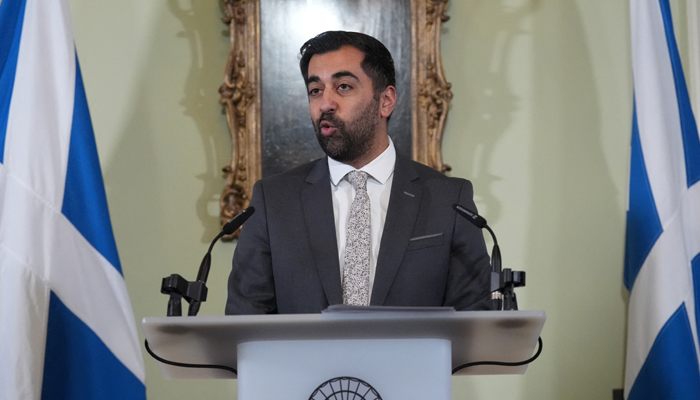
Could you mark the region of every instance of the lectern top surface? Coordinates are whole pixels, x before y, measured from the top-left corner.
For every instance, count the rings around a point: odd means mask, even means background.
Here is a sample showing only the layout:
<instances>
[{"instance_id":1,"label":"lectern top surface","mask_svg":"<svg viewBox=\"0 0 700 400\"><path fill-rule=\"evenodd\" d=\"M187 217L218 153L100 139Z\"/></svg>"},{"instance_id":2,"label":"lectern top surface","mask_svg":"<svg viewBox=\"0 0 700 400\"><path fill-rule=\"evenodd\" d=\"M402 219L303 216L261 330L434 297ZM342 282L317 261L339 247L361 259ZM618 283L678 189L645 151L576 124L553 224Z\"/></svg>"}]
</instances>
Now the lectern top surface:
<instances>
[{"instance_id":1,"label":"lectern top surface","mask_svg":"<svg viewBox=\"0 0 700 400\"><path fill-rule=\"evenodd\" d=\"M374 308L365 312L354 310L333 310L319 314L174 317L144 317L142 327L150 346L157 355L169 360L187 363L236 366L238 343L257 341L367 339L418 339L433 338L450 340L452 344L452 360L454 366L475 361L500 361L513 362L525 360L531 356L546 319L545 311L454 311L450 309L425 310L421 309L405 309L399 310ZM233 378L229 372L212 370L201 370L185 373L182 368L160 365L165 377ZM458 374L483 374L524 373L527 367L505 367L483 366L463 370Z\"/></svg>"}]
</instances>

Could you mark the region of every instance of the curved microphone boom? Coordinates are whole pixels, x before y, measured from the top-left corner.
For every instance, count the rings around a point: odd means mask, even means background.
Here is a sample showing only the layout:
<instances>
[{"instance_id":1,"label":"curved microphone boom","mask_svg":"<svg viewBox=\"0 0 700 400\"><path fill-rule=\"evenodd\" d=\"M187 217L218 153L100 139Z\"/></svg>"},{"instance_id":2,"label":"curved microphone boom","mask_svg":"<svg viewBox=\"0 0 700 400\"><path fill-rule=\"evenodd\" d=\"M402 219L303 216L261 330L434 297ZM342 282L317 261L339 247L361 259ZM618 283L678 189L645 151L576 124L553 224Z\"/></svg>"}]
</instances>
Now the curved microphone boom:
<instances>
[{"instance_id":1,"label":"curved microphone boom","mask_svg":"<svg viewBox=\"0 0 700 400\"><path fill-rule=\"evenodd\" d=\"M208 250L200 266L197 277L197 281L206 282L210 268L211 258L211 252L215 243L222 237L225 235L229 235L236 231L240 227L252 216L255 211L254 207L249 207L233 217L223 226L222 230L214 239L210 245Z\"/></svg>"},{"instance_id":2,"label":"curved microphone boom","mask_svg":"<svg viewBox=\"0 0 700 400\"><path fill-rule=\"evenodd\" d=\"M223 227L221 232L215 237L211 244L200 265L197 277L197 282L201 282L205 287L210 268L211 260L211 252L216 242L225 235L229 235L236 231L240 227L252 216L255 211L255 207L249 207L230 219ZM205 294L205 298L201 300L194 299L190 302L190 306L188 312L188 316L196 316L199 310L201 302L206 301L206 292Z\"/></svg>"}]
</instances>

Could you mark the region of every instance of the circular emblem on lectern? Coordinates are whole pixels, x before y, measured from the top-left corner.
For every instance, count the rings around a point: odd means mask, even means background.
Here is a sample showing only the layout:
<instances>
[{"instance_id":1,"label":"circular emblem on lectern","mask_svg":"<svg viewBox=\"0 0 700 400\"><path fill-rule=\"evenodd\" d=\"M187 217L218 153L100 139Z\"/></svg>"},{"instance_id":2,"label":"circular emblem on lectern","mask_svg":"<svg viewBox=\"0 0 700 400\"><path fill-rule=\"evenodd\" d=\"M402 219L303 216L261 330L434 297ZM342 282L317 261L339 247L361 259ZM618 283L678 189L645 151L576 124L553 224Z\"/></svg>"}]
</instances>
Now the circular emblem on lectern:
<instances>
[{"instance_id":1,"label":"circular emblem on lectern","mask_svg":"<svg viewBox=\"0 0 700 400\"><path fill-rule=\"evenodd\" d=\"M357 400L383 400L378 392L368 383L360 379L352 377L337 377L329 380L321 384L311 395L309 400L326 400L330 399Z\"/></svg>"}]
</instances>

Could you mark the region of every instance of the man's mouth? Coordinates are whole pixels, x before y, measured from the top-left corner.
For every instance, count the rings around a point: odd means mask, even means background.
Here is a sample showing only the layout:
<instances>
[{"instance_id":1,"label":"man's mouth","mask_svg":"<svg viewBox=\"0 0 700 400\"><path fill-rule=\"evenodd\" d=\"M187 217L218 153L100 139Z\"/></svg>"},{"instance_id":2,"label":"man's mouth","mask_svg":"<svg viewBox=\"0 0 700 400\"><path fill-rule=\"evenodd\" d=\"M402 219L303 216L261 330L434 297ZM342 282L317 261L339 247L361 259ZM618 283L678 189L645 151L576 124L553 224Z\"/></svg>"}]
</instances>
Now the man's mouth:
<instances>
[{"instance_id":1,"label":"man's mouth","mask_svg":"<svg viewBox=\"0 0 700 400\"><path fill-rule=\"evenodd\" d=\"M328 121L322 121L319 125L321 133L324 136L328 136L332 134L335 130L336 129L333 124Z\"/></svg>"}]
</instances>

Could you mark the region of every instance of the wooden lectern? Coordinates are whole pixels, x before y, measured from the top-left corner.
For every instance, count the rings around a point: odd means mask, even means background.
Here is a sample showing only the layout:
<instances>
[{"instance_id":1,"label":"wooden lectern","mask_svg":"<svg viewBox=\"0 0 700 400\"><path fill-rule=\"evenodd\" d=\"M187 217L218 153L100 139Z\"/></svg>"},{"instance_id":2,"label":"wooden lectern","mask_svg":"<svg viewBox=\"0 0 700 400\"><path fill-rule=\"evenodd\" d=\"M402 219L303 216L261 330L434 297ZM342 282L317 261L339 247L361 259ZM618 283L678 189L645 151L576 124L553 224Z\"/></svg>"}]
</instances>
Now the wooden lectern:
<instances>
[{"instance_id":1,"label":"wooden lectern","mask_svg":"<svg viewBox=\"0 0 700 400\"><path fill-rule=\"evenodd\" d=\"M546 318L544 311L483 311L457 312L450 309L408 309L367 307L362 309L337 307L320 314L196 317L151 317L143 319L142 328L153 352L164 359L184 363L225 365L238 369L239 376L225 370L181 368L160 363L161 372L168 379L222 378L237 379L239 400L318 399L336 398L351 399L451 399L451 368L474 361L494 361L519 362L531 357ZM528 365L513 367L485 365L463 369L456 374L524 374Z\"/></svg>"}]
</instances>

